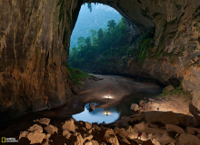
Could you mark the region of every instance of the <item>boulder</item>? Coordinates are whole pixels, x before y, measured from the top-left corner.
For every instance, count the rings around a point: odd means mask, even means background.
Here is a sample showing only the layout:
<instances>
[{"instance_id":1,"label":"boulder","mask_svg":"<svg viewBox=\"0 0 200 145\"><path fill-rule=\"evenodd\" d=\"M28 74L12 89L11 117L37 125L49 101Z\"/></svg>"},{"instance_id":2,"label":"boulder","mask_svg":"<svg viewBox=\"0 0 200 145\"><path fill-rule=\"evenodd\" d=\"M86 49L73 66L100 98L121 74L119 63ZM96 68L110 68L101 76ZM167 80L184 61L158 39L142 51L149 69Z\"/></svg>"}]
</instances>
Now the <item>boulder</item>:
<instances>
[{"instance_id":1,"label":"boulder","mask_svg":"<svg viewBox=\"0 0 200 145\"><path fill-rule=\"evenodd\" d=\"M139 110L139 106L136 104L132 103L131 107L129 108L134 111L138 111Z\"/></svg>"},{"instance_id":2,"label":"boulder","mask_svg":"<svg viewBox=\"0 0 200 145\"><path fill-rule=\"evenodd\" d=\"M93 140L86 142L85 145L99 145L99 144L96 140Z\"/></svg>"},{"instance_id":3,"label":"boulder","mask_svg":"<svg viewBox=\"0 0 200 145\"><path fill-rule=\"evenodd\" d=\"M95 131L95 128L93 126L90 130L89 128L88 134L89 132L91 134L94 129Z\"/></svg>"},{"instance_id":4,"label":"boulder","mask_svg":"<svg viewBox=\"0 0 200 145\"><path fill-rule=\"evenodd\" d=\"M28 131L33 132L37 132L42 133L43 132L43 128L39 125L37 124L35 124L29 128Z\"/></svg>"},{"instance_id":5,"label":"boulder","mask_svg":"<svg viewBox=\"0 0 200 145\"><path fill-rule=\"evenodd\" d=\"M143 107L145 105L145 101L144 100L140 100L139 105L141 107Z\"/></svg>"},{"instance_id":6,"label":"boulder","mask_svg":"<svg viewBox=\"0 0 200 145\"><path fill-rule=\"evenodd\" d=\"M27 137L27 136L29 132L28 131L24 131L22 132L21 132L19 136L19 140L23 137Z\"/></svg>"},{"instance_id":7,"label":"boulder","mask_svg":"<svg viewBox=\"0 0 200 145\"><path fill-rule=\"evenodd\" d=\"M151 140L154 145L161 145L157 139L153 139Z\"/></svg>"},{"instance_id":8,"label":"boulder","mask_svg":"<svg viewBox=\"0 0 200 145\"><path fill-rule=\"evenodd\" d=\"M187 134L181 134L178 139L180 145L199 145L200 143L200 139L197 137L193 135Z\"/></svg>"},{"instance_id":9,"label":"boulder","mask_svg":"<svg viewBox=\"0 0 200 145\"><path fill-rule=\"evenodd\" d=\"M104 137L112 135L115 135L114 131L112 130L114 129L107 129L105 132Z\"/></svg>"},{"instance_id":10,"label":"boulder","mask_svg":"<svg viewBox=\"0 0 200 145\"><path fill-rule=\"evenodd\" d=\"M88 141L92 140L93 136L93 135L84 134L84 137L83 142L87 141L88 139Z\"/></svg>"},{"instance_id":11,"label":"boulder","mask_svg":"<svg viewBox=\"0 0 200 145\"><path fill-rule=\"evenodd\" d=\"M187 133L192 134L193 135L197 133L200 134L200 128L188 127L186 129Z\"/></svg>"},{"instance_id":12,"label":"boulder","mask_svg":"<svg viewBox=\"0 0 200 145\"><path fill-rule=\"evenodd\" d=\"M90 109L95 110L95 103L90 103L90 105L89 103Z\"/></svg>"},{"instance_id":13,"label":"boulder","mask_svg":"<svg viewBox=\"0 0 200 145\"><path fill-rule=\"evenodd\" d=\"M87 131L88 130L84 127L81 127L81 130Z\"/></svg>"},{"instance_id":14,"label":"boulder","mask_svg":"<svg viewBox=\"0 0 200 145\"><path fill-rule=\"evenodd\" d=\"M65 139L69 139L71 135L71 133L69 131L65 130L64 130L62 135L65 137L67 138Z\"/></svg>"},{"instance_id":15,"label":"boulder","mask_svg":"<svg viewBox=\"0 0 200 145\"><path fill-rule=\"evenodd\" d=\"M90 129L92 128L92 124L91 124L87 122L85 122L85 128L89 130Z\"/></svg>"},{"instance_id":16,"label":"boulder","mask_svg":"<svg viewBox=\"0 0 200 145\"><path fill-rule=\"evenodd\" d=\"M47 132L47 133L52 134L57 133L58 135L58 128L52 125L49 125L44 128Z\"/></svg>"},{"instance_id":17,"label":"boulder","mask_svg":"<svg viewBox=\"0 0 200 145\"><path fill-rule=\"evenodd\" d=\"M70 119L66 121L65 122L62 127L63 130L66 130L70 132L70 131L75 132L75 127L74 120L72 119Z\"/></svg>"},{"instance_id":18,"label":"boulder","mask_svg":"<svg viewBox=\"0 0 200 145\"><path fill-rule=\"evenodd\" d=\"M48 118L42 118L40 119L35 120L32 122L36 122L43 125L49 125L50 121L50 119Z\"/></svg>"},{"instance_id":19,"label":"boulder","mask_svg":"<svg viewBox=\"0 0 200 145\"><path fill-rule=\"evenodd\" d=\"M144 118L146 122L151 123L156 123L154 122L165 124L165 125L168 124L175 124L175 125L179 124L179 119L177 115L178 114L176 114L172 112L161 112L153 111L151 112L144 112Z\"/></svg>"},{"instance_id":20,"label":"boulder","mask_svg":"<svg viewBox=\"0 0 200 145\"><path fill-rule=\"evenodd\" d=\"M51 145L49 143L49 139L51 136L51 134L47 134L44 139L45 139L45 143L44 141L42 145Z\"/></svg>"},{"instance_id":21,"label":"boulder","mask_svg":"<svg viewBox=\"0 0 200 145\"><path fill-rule=\"evenodd\" d=\"M109 136L105 137L106 141L111 144L114 145L119 145L119 142L116 136Z\"/></svg>"},{"instance_id":22,"label":"boulder","mask_svg":"<svg viewBox=\"0 0 200 145\"><path fill-rule=\"evenodd\" d=\"M119 139L120 143L124 143L130 145L131 143L124 137L120 137Z\"/></svg>"},{"instance_id":23,"label":"boulder","mask_svg":"<svg viewBox=\"0 0 200 145\"><path fill-rule=\"evenodd\" d=\"M176 132L180 134L184 134L185 132L181 127L171 124L167 124L166 127L166 129L172 131Z\"/></svg>"},{"instance_id":24,"label":"boulder","mask_svg":"<svg viewBox=\"0 0 200 145\"><path fill-rule=\"evenodd\" d=\"M117 127L114 128L114 133L119 135L119 136L123 138L124 136L126 138L128 135L128 133L124 128L120 128L120 129Z\"/></svg>"},{"instance_id":25,"label":"boulder","mask_svg":"<svg viewBox=\"0 0 200 145\"><path fill-rule=\"evenodd\" d=\"M84 141L80 133L76 132L72 135L76 138L76 139L74 143L72 144L77 145L83 145Z\"/></svg>"},{"instance_id":26,"label":"boulder","mask_svg":"<svg viewBox=\"0 0 200 145\"><path fill-rule=\"evenodd\" d=\"M45 134L40 132L34 131L35 132L30 132L27 136L27 137L30 142L30 144L42 143L42 142L46 135Z\"/></svg>"},{"instance_id":27,"label":"boulder","mask_svg":"<svg viewBox=\"0 0 200 145\"><path fill-rule=\"evenodd\" d=\"M100 131L101 129L98 125L94 125L92 126L96 129L94 130Z\"/></svg>"}]
</instances>

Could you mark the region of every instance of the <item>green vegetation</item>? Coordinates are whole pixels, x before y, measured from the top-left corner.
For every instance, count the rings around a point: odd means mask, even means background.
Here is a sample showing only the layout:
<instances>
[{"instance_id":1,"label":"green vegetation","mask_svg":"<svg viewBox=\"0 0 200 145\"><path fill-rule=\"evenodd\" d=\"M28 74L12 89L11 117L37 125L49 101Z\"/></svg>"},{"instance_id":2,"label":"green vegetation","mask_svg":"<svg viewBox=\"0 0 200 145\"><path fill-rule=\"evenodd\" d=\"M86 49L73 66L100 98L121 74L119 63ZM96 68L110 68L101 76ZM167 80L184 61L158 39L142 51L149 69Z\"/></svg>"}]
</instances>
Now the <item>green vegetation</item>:
<instances>
[{"instance_id":1,"label":"green vegetation","mask_svg":"<svg viewBox=\"0 0 200 145\"><path fill-rule=\"evenodd\" d=\"M69 64L71 67L78 68L82 70L90 70L91 68L95 68L99 67L104 68L114 64L119 63L117 62L127 51L127 46L128 42L127 37L127 30L124 18L121 18L120 22L118 24L113 20L108 21L107 25L107 29L101 29L101 28L97 31L93 29L90 30L91 36L86 38L82 37L79 37L77 42L78 46L77 47L73 47L70 51L69 58Z\"/></svg>"},{"instance_id":2,"label":"green vegetation","mask_svg":"<svg viewBox=\"0 0 200 145\"><path fill-rule=\"evenodd\" d=\"M138 48L137 49L133 49L127 53L129 54L127 55L132 55L136 57L141 61L142 61L149 56L150 52L150 49L153 48L154 44L154 29L150 29L145 33L133 44L134 48Z\"/></svg>"},{"instance_id":3,"label":"green vegetation","mask_svg":"<svg viewBox=\"0 0 200 145\"><path fill-rule=\"evenodd\" d=\"M183 86L178 86L180 87L176 87L174 90L170 91L165 88L163 90L162 94L158 95L161 97L168 96L175 96L179 97L184 96L190 96L190 93L189 92L184 90L182 87Z\"/></svg>"},{"instance_id":4,"label":"green vegetation","mask_svg":"<svg viewBox=\"0 0 200 145\"><path fill-rule=\"evenodd\" d=\"M139 60L143 60L149 56L149 51L154 45L154 37L153 39L154 35L154 30L152 29L150 29L147 33L143 35L139 41L139 50L138 48L139 52L137 54L137 58L138 56Z\"/></svg>"},{"instance_id":5,"label":"green vegetation","mask_svg":"<svg viewBox=\"0 0 200 145\"><path fill-rule=\"evenodd\" d=\"M81 86L81 81L85 80L87 76L88 76L90 75L78 69L73 68L69 67L67 68L69 76L69 77L72 82L74 86Z\"/></svg>"},{"instance_id":6,"label":"green vegetation","mask_svg":"<svg viewBox=\"0 0 200 145\"><path fill-rule=\"evenodd\" d=\"M103 5L99 4L94 5L96 4L91 3L90 5L82 5L77 21L75 27L71 36L70 45L70 49L71 49L76 46L77 48L77 42L79 37L81 36L86 38L91 36L91 34L89 30L94 29L92 30L97 30L101 28L103 29L107 27L107 23L108 21L113 19L117 23L120 21L121 15L113 9L108 6ZM90 8L88 11L88 6L90 7L91 5L92 9L92 12L90 12Z\"/></svg>"}]
</instances>

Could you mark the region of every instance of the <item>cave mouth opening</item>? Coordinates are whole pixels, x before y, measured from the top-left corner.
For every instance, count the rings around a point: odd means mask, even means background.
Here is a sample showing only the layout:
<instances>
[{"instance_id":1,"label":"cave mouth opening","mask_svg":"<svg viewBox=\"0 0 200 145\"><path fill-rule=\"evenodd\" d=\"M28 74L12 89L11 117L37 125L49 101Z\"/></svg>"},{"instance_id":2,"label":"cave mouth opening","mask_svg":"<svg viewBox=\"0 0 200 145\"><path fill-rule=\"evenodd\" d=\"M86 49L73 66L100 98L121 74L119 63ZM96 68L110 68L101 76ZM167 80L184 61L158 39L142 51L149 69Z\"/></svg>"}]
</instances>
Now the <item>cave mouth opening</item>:
<instances>
[{"instance_id":1,"label":"cave mouth opening","mask_svg":"<svg viewBox=\"0 0 200 145\"><path fill-rule=\"evenodd\" d=\"M71 36L69 55L69 67L77 68L85 72L92 73L100 73L98 74L112 73L112 65L116 70L116 66L120 63L122 56L127 53L129 43L128 38L127 26L125 18L120 15L116 10L111 7L107 5L100 4L96 4L92 3L87 5L87 2L86 5L82 5L75 27Z\"/></svg>"},{"instance_id":2,"label":"cave mouth opening","mask_svg":"<svg viewBox=\"0 0 200 145\"><path fill-rule=\"evenodd\" d=\"M78 69L88 73L110 75L119 75L136 78L136 80L140 81L149 81L154 82L163 87L166 86L160 82L156 80L146 78L124 73L123 70L125 66L129 59L137 58L141 63L145 58L146 56L150 55L150 50L154 45L155 27L146 28L143 26L135 23L124 17L117 11L113 8L107 5L99 3L85 3L81 7L77 21L70 40L69 59L68 57L69 66L68 70L73 73L72 71L76 73ZM75 71L72 69L76 67Z\"/></svg>"}]
</instances>

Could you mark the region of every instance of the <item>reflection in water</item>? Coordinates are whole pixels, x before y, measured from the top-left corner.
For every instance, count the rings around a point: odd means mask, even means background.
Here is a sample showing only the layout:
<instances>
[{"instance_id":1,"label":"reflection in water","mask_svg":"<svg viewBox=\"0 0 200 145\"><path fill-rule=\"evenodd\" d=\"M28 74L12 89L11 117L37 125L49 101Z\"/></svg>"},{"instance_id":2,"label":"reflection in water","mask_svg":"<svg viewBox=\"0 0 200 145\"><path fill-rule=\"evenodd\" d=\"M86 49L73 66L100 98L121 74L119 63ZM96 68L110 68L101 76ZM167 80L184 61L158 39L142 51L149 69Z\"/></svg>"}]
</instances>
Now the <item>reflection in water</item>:
<instances>
[{"instance_id":1,"label":"reflection in water","mask_svg":"<svg viewBox=\"0 0 200 145\"><path fill-rule=\"evenodd\" d=\"M134 114L134 112L130 110L131 105L132 103L136 103L138 104L140 100L145 100L145 98L154 98L160 93L149 93L139 92L135 94L125 98L124 99L120 101L120 103L112 107L108 108L96 108L94 111L90 112L89 111L90 108L89 103L86 104L83 112L82 112L78 114L72 115L73 118L79 121L86 121L92 123L96 122L99 123L105 122L106 123L111 123L115 121L124 116L130 116ZM101 105L96 103L95 102L95 106Z\"/></svg>"},{"instance_id":2,"label":"reflection in water","mask_svg":"<svg viewBox=\"0 0 200 145\"><path fill-rule=\"evenodd\" d=\"M120 113L116 111L117 110L113 107L107 108L98 108L91 112L89 112L89 106L88 108L89 104L89 103L85 105L84 111L78 114L72 115L72 117L78 121L85 121L91 123L98 122L96 123L101 123L105 122L106 123L110 123L114 122L120 117Z\"/></svg>"}]
</instances>

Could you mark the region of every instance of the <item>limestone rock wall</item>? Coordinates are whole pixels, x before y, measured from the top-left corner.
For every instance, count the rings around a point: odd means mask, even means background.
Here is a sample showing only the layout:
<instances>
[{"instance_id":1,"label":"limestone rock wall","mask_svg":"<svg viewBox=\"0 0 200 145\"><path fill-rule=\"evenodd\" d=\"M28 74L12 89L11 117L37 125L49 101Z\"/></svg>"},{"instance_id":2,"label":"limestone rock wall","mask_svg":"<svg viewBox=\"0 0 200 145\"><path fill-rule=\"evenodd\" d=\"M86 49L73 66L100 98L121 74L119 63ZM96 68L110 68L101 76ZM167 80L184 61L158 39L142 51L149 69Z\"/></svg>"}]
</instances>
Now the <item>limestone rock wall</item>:
<instances>
[{"instance_id":1,"label":"limestone rock wall","mask_svg":"<svg viewBox=\"0 0 200 145\"><path fill-rule=\"evenodd\" d=\"M61 4L60 4L58 0L0 0L0 113L4 112L5 116L3 115L1 119L9 117L17 116L29 111L38 111L59 106L65 103L72 94L69 85L69 80L67 74L67 68L61 64L67 63L65 58L68 54L69 39L78 15L80 8L78 1L71 0L65 1ZM59 20L60 11L62 11L61 7L62 6L65 12Z\"/></svg>"},{"instance_id":2,"label":"limestone rock wall","mask_svg":"<svg viewBox=\"0 0 200 145\"><path fill-rule=\"evenodd\" d=\"M173 79L177 79L181 81L183 88L191 92L193 96L193 102L194 106L200 109L200 51L200 0L189 0L191 1L180 0L126 0L126 2L119 0L99 0L97 1L112 6L128 19L134 23L133 25L142 25L144 28L153 27L155 26L155 46L151 50L150 56L142 62L138 61L135 57L126 57L121 60L121 65L113 67L119 69L115 72L121 74L133 75L156 79L165 84L169 83ZM96 0L85 0L91 2Z\"/></svg>"}]
</instances>

